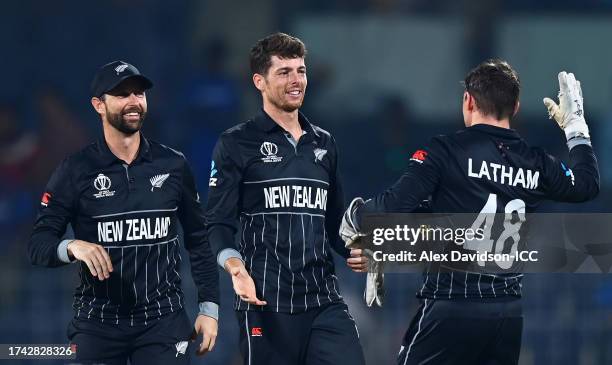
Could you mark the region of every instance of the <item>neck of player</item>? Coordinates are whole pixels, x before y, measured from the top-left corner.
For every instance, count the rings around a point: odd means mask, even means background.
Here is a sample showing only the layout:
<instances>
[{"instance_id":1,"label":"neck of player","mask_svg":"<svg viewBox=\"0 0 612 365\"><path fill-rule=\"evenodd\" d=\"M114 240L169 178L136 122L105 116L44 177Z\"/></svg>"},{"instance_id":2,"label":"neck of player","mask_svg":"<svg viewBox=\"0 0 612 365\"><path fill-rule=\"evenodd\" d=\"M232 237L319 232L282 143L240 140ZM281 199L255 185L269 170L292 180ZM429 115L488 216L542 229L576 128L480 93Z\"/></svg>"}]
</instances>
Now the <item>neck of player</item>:
<instances>
[{"instance_id":1,"label":"neck of player","mask_svg":"<svg viewBox=\"0 0 612 365\"><path fill-rule=\"evenodd\" d=\"M509 118L500 119L496 119L495 117L488 115L484 115L476 111L472 117L472 121L470 127L479 124L484 124L502 128L510 129L510 125Z\"/></svg>"},{"instance_id":2,"label":"neck of player","mask_svg":"<svg viewBox=\"0 0 612 365\"><path fill-rule=\"evenodd\" d=\"M135 160L139 149L140 141L140 133L139 131L130 135L123 133L115 128L106 121L103 125L103 129L105 140L109 148L114 155L129 165Z\"/></svg>"},{"instance_id":3,"label":"neck of player","mask_svg":"<svg viewBox=\"0 0 612 365\"><path fill-rule=\"evenodd\" d=\"M280 109L264 101L263 109L272 119L274 121L286 131L289 132L296 141L299 141L299 139L302 135L302 129L299 121L298 112L298 108L290 112Z\"/></svg>"}]
</instances>

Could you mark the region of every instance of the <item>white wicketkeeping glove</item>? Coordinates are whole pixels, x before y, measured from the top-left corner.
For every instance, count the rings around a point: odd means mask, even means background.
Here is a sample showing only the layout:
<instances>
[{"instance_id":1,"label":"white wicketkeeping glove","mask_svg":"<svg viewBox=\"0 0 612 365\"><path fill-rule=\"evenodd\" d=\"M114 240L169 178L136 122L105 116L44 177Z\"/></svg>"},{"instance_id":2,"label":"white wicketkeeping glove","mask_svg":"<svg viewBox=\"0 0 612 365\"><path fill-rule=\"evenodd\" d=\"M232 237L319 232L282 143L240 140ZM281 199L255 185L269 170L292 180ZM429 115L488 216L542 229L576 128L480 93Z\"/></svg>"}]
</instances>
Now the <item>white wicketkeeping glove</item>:
<instances>
[{"instance_id":1,"label":"white wicketkeeping glove","mask_svg":"<svg viewBox=\"0 0 612 365\"><path fill-rule=\"evenodd\" d=\"M353 245L357 241L366 234L360 233L356 223L354 220L355 212L359 206L363 205L364 201L361 197L357 197L352 200L344 214L342 220L339 231L340 236L345 243L345 247L350 248L349 246Z\"/></svg>"},{"instance_id":2,"label":"white wicketkeeping glove","mask_svg":"<svg viewBox=\"0 0 612 365\"><path fill-rule=\"evenodd\" d=\"M384 287L384 280L383 263L375 261L372 256L372 251L365 249L366 255L370 264L367 275L366 281L366 285L364 293L364 298L367 306L370 307L375 303L379 307L383 306L385 292Z\"/></svg>"},{"instance_id":3,"label":"white wicketkeeping glove","mask_svg":"<svg viewBox=\"0 0 612 365\"><path fill-rule=\"evenodd\" d=\"M582 92L580 82L576 80L573 73L567 73L563 71L558 74L559 86L558 105L551 98L544 98L543 101L549 113L549 118L554 119L565 133L568 141L573 138L578 137L590 138L589 134L589 130L584 117L583 102Z\"/></svg>"},{"instance_id":4,"label":"white wicketkeeping glove","mask_svg":"<svg viewBox=\"0 0 612 365\"><path fill-rule=\"evenodd\" d=\"M367 249L363 249L364 255L368 258L369 266L366 280L366 284L364 294L364 298L367 306L370 307L375 303L379 307L383 305L384 297L384 276L382 263L374 261L372 250ZM355 221L355 213L358 208L365 203L362 198L357 197L350 203L348 208L344 214L340 228L340 235L345 243L345 247L350 248L364 248L359 246L359 240L366 235L360 232Z\"/></svg>"}]
</instances>

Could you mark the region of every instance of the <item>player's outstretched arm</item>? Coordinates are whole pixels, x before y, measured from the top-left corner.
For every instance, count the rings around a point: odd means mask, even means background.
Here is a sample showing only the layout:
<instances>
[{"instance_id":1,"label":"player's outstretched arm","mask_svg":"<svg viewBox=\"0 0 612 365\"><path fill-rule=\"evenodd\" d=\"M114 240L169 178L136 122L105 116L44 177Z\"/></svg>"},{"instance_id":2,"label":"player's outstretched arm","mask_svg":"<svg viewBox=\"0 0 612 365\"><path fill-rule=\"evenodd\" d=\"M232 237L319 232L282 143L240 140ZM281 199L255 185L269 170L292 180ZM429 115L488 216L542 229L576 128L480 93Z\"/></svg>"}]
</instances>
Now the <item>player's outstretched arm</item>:
<instances>
[{"instance_id":1,"label":"player's outstretched arm","mask_svg":"<svg viewBox=\"0 0 612 365\"><path fill-rule=\"evenodd\" d=\"M231 275L234 290L241 300L245 301L248 303L256 305L265 305L268 303L261 300L257 297L255 285L253 280L247 271L242 260L232 257L225 261L224 269Z\"/></svg>"}]
</instances>

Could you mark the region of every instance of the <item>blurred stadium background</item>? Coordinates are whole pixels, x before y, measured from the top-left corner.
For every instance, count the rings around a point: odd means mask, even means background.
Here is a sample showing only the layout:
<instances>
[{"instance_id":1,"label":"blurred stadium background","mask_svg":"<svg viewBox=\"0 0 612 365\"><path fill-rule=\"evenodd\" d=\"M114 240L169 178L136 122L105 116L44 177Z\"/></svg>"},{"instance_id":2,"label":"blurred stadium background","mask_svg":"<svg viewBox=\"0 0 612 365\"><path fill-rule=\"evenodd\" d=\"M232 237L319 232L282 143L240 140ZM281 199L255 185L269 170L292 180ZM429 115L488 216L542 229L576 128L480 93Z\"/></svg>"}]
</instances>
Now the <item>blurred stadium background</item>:
<instances>
[{"instance_id":1,"label":"blurred stadium background","mask_svg":"<svg viewBox=\"0 0 612 365\"><path fill-rule=\"evenodd\" d=\"M506 58L520 73L522 84L522 109L514 124L528 141L560 156L567 156L563 135L547 116L541 97L556 95L558 70L573 71L582 82L586 113L602 172L602 192L595 202L578 205L549 204L542 211L608 212L612 201L612 79L612 0L544 0L536 1L466 0L319 0L291 2L277 0L233 1L54 1L25 0L0 4L1 78L0 111L0 343L66 343L66 327L72 315L71 300L78 273L70 266L54 270L30 267L25 250L39 199L50 173L64 157L100 135L100 122L89 103L89 82L98 66L118 58L135 64L156 83L148 94L149 112L143 131L147 136L185 152L195 170L202 195L206 194L212 146L220 132L256 113L261 104L248 71L248 50L256 40L277 29L298 36L307 44L309 85L303 112L315 123L332 132L339 143L347 197L377 193L398 177L412 152L433 134L448 133L462 127L460 82L471 67L491 56ZM612 364L612 277L604 275L570 274L527 275L524 281L524 332L521 364ZM414 294L422 279L419 275L389 275L387 302L384 309L368 310L361 299L364 277L348 271L340 260L336 260L343 293L357 321L368 364L393 364L400 342L418 304ZM230 281L222 274L222 311L216 351L192 363L239 364L236 320L232 310L233 298ZM192 316L195 312L194 287L184 266L184 281Z\"/></svg>"}]
</instances>

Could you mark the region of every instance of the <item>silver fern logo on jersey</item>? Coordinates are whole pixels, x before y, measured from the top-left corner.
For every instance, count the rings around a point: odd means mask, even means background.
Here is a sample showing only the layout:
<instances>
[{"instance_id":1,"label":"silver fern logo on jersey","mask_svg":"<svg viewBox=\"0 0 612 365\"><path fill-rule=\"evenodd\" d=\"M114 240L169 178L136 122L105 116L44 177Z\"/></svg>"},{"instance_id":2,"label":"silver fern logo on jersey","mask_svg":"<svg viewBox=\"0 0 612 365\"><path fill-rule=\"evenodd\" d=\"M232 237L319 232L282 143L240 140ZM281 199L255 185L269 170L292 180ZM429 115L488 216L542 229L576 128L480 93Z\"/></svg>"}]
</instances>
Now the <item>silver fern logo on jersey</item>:
<instances>
[{"instance_id":1,"label":"silver fern logo on jersey","mask_svg":"<svg viewBox=\"0 0 612 365\"><path fill-rule=\"evenodd\" d=\"M101 173L94 179L93 184L97 191L98 189L98 193L92 195L97 199L105 197L112 197L116 191L111 191L109 190L112 184L111 179L102 173Z\"/></svg>"},{"instance_id":2,"label":"silver fern logo on jersey","mask_svg":"<svg viewBox=\"0 0 612 365\"><path fill-rule=\"evenodd\" d=\"M161 174L151 177L150 180L151 186L152 184L151 192L156 188L161 188L163 184L167 179L169 177L169 173L165 173L167 174Z\"/></svg>"},{"instance_id":3,"label":"silver fern logo on jersey","mask_svg":"<svg viewBox=\"0 0 612 365\"><path fill-rule=\"evenodd\" d=\"M265 163L274 162L280 162L282 159L282 157L277 156L278 150L278 146L271 142L267 142L267 141L262 143L260 147L260 152L264 157L260 159Z\"/></svg>"},{"instance_id":4,"label":"silver fern logo on jersey","mask_svg":"<svg viewBox=\"0 0 612 365\"><path fill-rule=\"evenodd\" d=\"M324 149L317 148L313 150L315 157L315 162L321 162L326 154L328 150Z\"/></svg>"}]
</instances>

